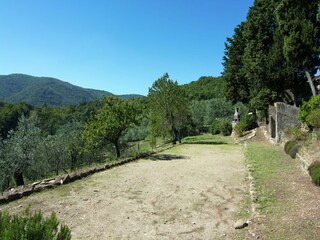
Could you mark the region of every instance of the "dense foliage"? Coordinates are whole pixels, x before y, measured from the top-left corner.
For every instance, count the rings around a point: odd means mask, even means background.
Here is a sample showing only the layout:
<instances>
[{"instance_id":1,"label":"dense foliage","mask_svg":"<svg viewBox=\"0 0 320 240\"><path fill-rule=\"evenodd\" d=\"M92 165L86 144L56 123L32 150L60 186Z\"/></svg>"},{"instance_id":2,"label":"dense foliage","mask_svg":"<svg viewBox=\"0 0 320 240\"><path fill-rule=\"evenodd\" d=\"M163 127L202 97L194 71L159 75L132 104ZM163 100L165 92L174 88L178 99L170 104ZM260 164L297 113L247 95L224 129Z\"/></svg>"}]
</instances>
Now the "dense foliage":
<instances>
[{"instance_id":1,"label":"dense foliage","mask_svg":"<svg viewBox=\"0 0 320 240\"><path fill-rule=\"evenodd\" d=\"M138 116L140 113L140 109L138 105L136 100L132 99L126 100L121 100L120 98L112 97L108 97L102 100L102 106L93 117L93 118L89 120L85 127L84 135L87 142L90 148L94 148L99 147L104 144L109 143L113 144L115 148L117 157L120 157L120 138L126 134L129 128L137 124L138 124Z\"/></svg>"},{"instance_id":2,"label":"dense foliage","mask_svg":"<svg viewBox=\"0 0 320 240\"><path fill-rule=\"evenodd\" d=\"M309 126L310 127L318 129L320 128L320 95L316 95L318 96L314 96L308 101L303 103L301 107L301 109L299 113L299 120L302 122L306 122Z\"/></svg>"},{"instance_id":3,"label":"dense foliage","mask_svg":"<svg viewBox=\"0 0 320 240\"><path fill-rule=\"evenodd\" d=\"M234 129L236 134L239 136L242 136L245 131L251 130L257 127L258 127L256 120L252 115L247 115L243 117L242 117L240 121L235 127Z\"/></svg>"},{"instance_id":4,"label":"dense foliage","mask_svg":"<svg viewBox=\"0 0 320 240\"><path fill-rule=\"evenodd\" d=\"M230 121L223 119L215 119L212 123L210 127L210 132L214 135L222 133L222 135L227 136L231 135L232 131L232 126Z\"/></svg>"},{"instance_id":5,"label":"dense foliage","mask_svg":"<svg viewBox=\"0 0 320 240\"><path fill-rule=\"evenodd\" d=\"M0 136L2 136L2 138L6 138L8 133L10 129L15 129L17 125L19 117L21 117L21 115L29 115L30 111L34 108L31 105L23 103L15 104L6 103L0 102Z\"/></svg>"},{"instance_id":6,"label":"dense foliage","mask_svg":"<svg viewBox=\"0 0 320 240\"><path fill-rule=\"evenodd\" d=\"M271 1L255 0L253 5L249 10L246 20L238 25L235 29L233 37L227 39L224 61L224 68L223 77L226 82L226 94L233 102L241 101L261 110L266 110L267 106L277 100L281 100L287 98L286 91L289 89L294 95L293 102L298 103L298 97L303 97L306 83L306 70L313 76L318 68L320 59L319 23L317 19L318 7L318 0L307 1L295 0L296 1L281 0Z\"/></svg>"},{"instance_id":7,"label":"dense foliage","mask_svg":"<svg viewBox=\"0 0 320 240\"><path fill-rule=\"evenodd\" d=\"M182 130L186 128L188 124L188 103L185 92L181 87L179 87L178 83L169 79L169 76L166 72L163 76L153 83L151 88L149 88L149 94L148 94L151 128L152 131L155 136L170 137L174 145L177 141L181 141L182 135Z\"/></svg>"},{"instance_id":8,"label":"dense foliage","mask_svg":"<svg viewBox=\"0 0 320 240\"><path fill-rule=\"evenodd\" d=\"M40 211L32 213L27 209L24 213L20 214L11 215L6 212L0 212L0 239L5 240L63 240L67 240L71 239L71 232L68 227L64 225L60 225L59 221L57 220L56 216L53 212L50 217L44 218L42 213Z\"/></svg>"},{"instance_id":9,"label":"dense foliage","mask_svg":"<svg viewBox=\"0 0 320 240\"><path fill-rule=\"evenodd\" d=\"M224 90L225 86L225 83L223 78L219 77L204 76L202 77L201 77L197 80L181 86L186 93L187 96L189 100L194 100L198 101L203 100L207 100L215 98L224 98L225 96Z\"/></svg>"}]
</instances>

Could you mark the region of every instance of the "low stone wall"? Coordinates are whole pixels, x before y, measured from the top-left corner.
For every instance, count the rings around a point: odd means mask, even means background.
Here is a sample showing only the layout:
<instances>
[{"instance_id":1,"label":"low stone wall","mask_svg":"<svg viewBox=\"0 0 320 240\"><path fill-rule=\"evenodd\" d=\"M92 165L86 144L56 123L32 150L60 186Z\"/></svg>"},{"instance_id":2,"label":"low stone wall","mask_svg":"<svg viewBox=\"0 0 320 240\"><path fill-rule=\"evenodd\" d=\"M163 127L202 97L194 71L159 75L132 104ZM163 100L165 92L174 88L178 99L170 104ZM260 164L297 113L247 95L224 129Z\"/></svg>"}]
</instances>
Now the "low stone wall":
<instances>
[{"instance_id":1,"label":"low stone wall","mask_svg":"<svg viewBox=\"0 0 320 240\"><path fill-rule=\"evenodd\" d=\"M32 194L36 192L39 192L45 189L48 189L60 186L61 185L67 184L86 177L99 172L123 165L127 163L135 161L139 159L148 157L153 155L157 152L151 152L147 153L142 153L135 157L126 159L110 164L108 164L102 167L96 168L91 169L83 171L78 171L68 174L62 176L58 176L55 178L42 180L42 181L35 182L31 184L17 187L3 192L0 196L0 204L2 204L10 202ZM168 147L157 151L160 152L168 149L172 147Z\"/></svg>"},{"instance_id":2,"label":"low stone wall","mask_svg":"<svg viewBox=\"0 0 320 240\"><path fill-rule=\"evenodd\" d=\"M308 167L309 167L311 163L310 161L306 159L298 153L297 152L296 157L300 160L300 164L303 170L306 170L304 171L308 172Z\"/></svg>"}]
</instances>

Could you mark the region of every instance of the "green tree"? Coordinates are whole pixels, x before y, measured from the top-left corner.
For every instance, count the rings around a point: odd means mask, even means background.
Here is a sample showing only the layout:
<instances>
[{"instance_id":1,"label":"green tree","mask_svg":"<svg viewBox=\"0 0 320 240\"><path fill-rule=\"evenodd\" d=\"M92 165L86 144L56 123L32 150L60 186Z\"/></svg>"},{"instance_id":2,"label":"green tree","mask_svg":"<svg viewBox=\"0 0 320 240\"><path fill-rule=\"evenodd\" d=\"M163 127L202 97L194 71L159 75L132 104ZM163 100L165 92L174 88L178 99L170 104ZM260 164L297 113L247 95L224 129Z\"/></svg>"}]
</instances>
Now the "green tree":
<instances>
[{"instance_id":1,"label":"green tree","mask_svg":"<svg viewBox=\"0 0 320 240\"><path fill-rule=\"evenodd\" d=\"M255 0L254 4L249 10L246 21L246 26L244 35L247 41L243 57L243 68L248 83L250 99L257 96L261 90L261 89L266 88L273 91L276 85L265 67L269 65L269 55L273 45L275 25L274 15L275 1Z\"/></svg>"},{"instance_id":2,"label":"green tree","mask_svg":"<svg viewBox=\"0 0 320 240\"><path fill-rule=\"evenodd\" d=\"M189 100L208 100L214 98L221 98L225 97L225 92L221 90L225 88L225 83L224 78L219 77L203 76L196 81L193 81L187 84L181 85L181 86L186 93L187 96Z\"/></svg>"},{"instance_id":3,"label":"green tree","mask_svg":"<svg viewBox=\"0 0 320 240\"><path fill-rule=\"evenodd\" d=\"M231 121L232 120L232 116L234 111L232 103L224 98L215 98L217 99L212 99L208 101L207 109L204 120L206 125L211 125L214 119L223 119Z\"/></svg>"},{"instance_id":4,"label":"green tree","mask_svg":"<svg viewBox=\"0 0 320 240\"><path fill-rule=\"evenodd\" d=\"M43 162L47 162L47 167L44 171L54 172L57 176L61 170L67 172L67 168L73 170L78 166L79 158L83 152L84 145L84 141L82 136L83 132L83 124L79 122L73 121L67 123L60 127L54 135L48 135L45 139L44 143L42 146L43 148L39 155L42 155Z\"/></svg>"},{"instance_id":5,"label":"green tree","mask_svg":"<svg viewBox=\"0 0 320 240\"><path fill-rule=\"evenodd\" d=\"M225 44L225 55L223 58L223 62L224 70L222 75L225 80L226 85L225 89L227 97L234 102L241 101L245 103L249 103L249 88L247 79L245 73L243 69L243 61L244 51L246 47L247 40L244 34L246 26L246 22L243 22L235 28L233 38L227 38L227 42Z\"/></svg>"},{"instance_id":6,"label":"green tree","mask_svg":"<svg viewBox=\"0 0 320 240\"><path fill-rule=\"evenodd\" d=\"M291 81L288 81L287 85L294 90L296 95L300 92L305 82L305 71L313 75L316 73L320 62L320 57L319 53L320 49L320 41L319 23L317 19L319 0L280 0L276 9L276 18L282 41L283 42L282 51L285 57L287 65L292 68L292 76Z\"/></svg>"},{"instance_id":7,"label":"green tree","mask_svg":"<svg viewBox=\"0 0 320 240\"><path fill-rule=\"evenodd\" d=\"M271 103L274 102L275 99L277 95L277 93L267 88L262 88L255 97L254 97L250 100L250 104L253 108L264 111L264 115L266 119L265 118L267 124L268 122L268 108Z\"/></svg>"},{"instance_id":8,"label":"green tree","mask_svg":"<svg viewBox=\"0 0 320 240\"><path fill-rule=\"evenodd\" d=\"M194 125L197 129L201 129L205 124L205 118L207 111L208 101L204 100L200 101L194 100L190 102L190 109L191 119Z\"/></svg>"},{"instance_id":9,"label":"green tree","mask_svg":"<svg viewBox=\"0 0 320 240\"><path fill-rule=\"evenodd\" d=\"M148 96L149 102L151 123L151 127L153 134L165 137L170 137L173 144L176 144L176 141L180 141L182 137L180 132L188 125L188 102L184 90L179 86L177 82L169 79L169 76L166 72L163 76L153 83L152 87L149 90Z\"/></svg>"},{"instance_id":10,"label":"green tree","mask_svg":"<svg viewBox=\"0 0 320 240\"><path fill-rule=\"evenodd\" d=\"M68 138L66 140L67 144L67 148L69 155L70 162L70 166L71 170L74 170L78 165L78 161L82 154L84 150L85 145L85 141L83 137L84 128L82 123L76 121L72 121L64 125L59 131L63 133L62 137L64 138Z\"/></svg>"},{"instance_id":11,"label":"green tree","mask_svg":"<svg viewBox=\"0 0 320 240\"><path fill-rule=\"evenodd\" d=\"M7 160L7 151L8 153L7 145L4 143L7 141L0 138L0 170L1 168L0 175L0 190L2 190L2 191L8 188L10 184L11 178L11 171L10 166Z\"/></svg>"},{"instance_id":12,"label":"green tree","mask_svg":"<svg viewBox=\"0 0 320 240\"><path fill-rule=\"evenodd\" d=\"M140 112L140 108L136 100L132 99L126 100L121 100L120 98L112 97L107 97L102 100L102 108L98 110L96 114L88 122L85 127L84 135L89 147L92 148L100 146L106 144L110 143L114 145L117 157L120 157L120 148L119 141L122 136L124 136L128 129L132 126L138 123L137 117Z\"/></svg>"},{"instance_id":13,"label":"green tree","mask_svg":"<svg viewBox=\"0 0 320 240\"><path fill-rule=\"evenodd\" d=\"M61 170L67 171L65 170L70 167L67 165L69 157L68 150L67 146L68 142L67 134L63 133L57 133L54 135L49 135L45 137L44 143L42 146L42 148L38 157L43 159L44 162L47 162L47 167L46 171L49 173L50 172L54 172L58 176Z\"/></svg>"},{"instance_id":14,"label":"green tree","mask_svg":"<svg viewBox=\"0 0 320 240\"><path fill-rule=\"evenodd\" d=\"M10 130L15 130L17 126L19 118L20 118L23 113L26 116L28 116L30 112L33 108L31 105L23 103L15 104L6 103L0 102L0 134L4 140L7 136L7 135Z\"/></svg>"},{"instance_id":15,"label":"green tree","mask_svg":"<svg viewBox=\"0 0 320 240\"><path fill-rule=\"evenodd\" d=\"M27 175L30 179L34 178L36 173L35 168L37 164L37 150L38 146L41 142L41 131L38 126L39 120L35 112L32 112L29 117L21 116L16 131L12 131L9 138L6 143L8 148L7 151L7 162L10 166L13 172L14 179L17 186L24 185L24 175Z\"/></svg>"}]
</instances>

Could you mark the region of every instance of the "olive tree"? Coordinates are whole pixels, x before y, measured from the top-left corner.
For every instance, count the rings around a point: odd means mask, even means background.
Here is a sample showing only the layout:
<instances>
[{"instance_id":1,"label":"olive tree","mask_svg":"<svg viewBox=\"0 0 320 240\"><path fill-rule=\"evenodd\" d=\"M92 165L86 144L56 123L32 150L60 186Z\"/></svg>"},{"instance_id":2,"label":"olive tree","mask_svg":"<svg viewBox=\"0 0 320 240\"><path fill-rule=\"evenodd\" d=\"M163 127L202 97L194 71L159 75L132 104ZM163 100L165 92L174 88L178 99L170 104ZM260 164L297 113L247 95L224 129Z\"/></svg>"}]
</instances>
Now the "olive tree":
<instances>
[{"instance_id":1,"label":"olive tree","mask_svg":"<svg viewBox=\"0 0 320 240\"><path fill-rule=\"evenodd\" d=\"M41 142L41 129L36 125L40 122L37 116L33 111L28 118L23 114L19 119L17 130L9 132L9 138L6 142L6 161L11 170L12 168L13 175L16 185L24 185L24 175L26 175L30 178L33 179L37 173L35 169L39 163L37 161L37 150L38 146Z\"/></svg>"},{"instance_id":2,"label":"olive tree","mask_svg":"<svg viewBox=\"0 0 320 240\"><path fill-rule=\"evenodd\" d=\"M140 112L139 106L136 100L134 99L123 100L119 98L115 97L107 97L102 100L102 106L92 118L87 123L85 127L84 136L89 147L93 148L112 143L115 149L116 155L119 159L120 155L120 143L119 141L122 136L124 136L130 127L138 123L138 119L137 118Z\"/></svg>"}]
</instances>

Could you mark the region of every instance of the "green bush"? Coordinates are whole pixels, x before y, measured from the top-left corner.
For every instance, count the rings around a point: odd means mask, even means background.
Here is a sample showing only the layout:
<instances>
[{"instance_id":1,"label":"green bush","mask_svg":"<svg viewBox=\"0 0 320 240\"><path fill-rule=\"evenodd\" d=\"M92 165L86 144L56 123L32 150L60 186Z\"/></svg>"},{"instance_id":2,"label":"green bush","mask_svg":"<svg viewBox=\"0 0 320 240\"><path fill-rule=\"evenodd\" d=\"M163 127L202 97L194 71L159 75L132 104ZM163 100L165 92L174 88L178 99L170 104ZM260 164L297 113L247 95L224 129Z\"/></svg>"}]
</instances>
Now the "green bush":
<instances>
[{"instance_id":1,"label":"green bush","mask_svg":"<svg viewBox=\"0 0 320 240\"><path fill-rule=\"evenodd\" d=\"M239 123L234 127L234 131L237 136L242 137L244 132L245 132L245 125L240 122L241 123Z\"/></svg>"},{"instance_id":2,"label":"green bush","mask_svg":"<svg viewBox=\"0 0 320 240\"><path fill-rule=\"evenodd\" d=\"M286 143L284 147L285 152L293 158L295 158L297 153L298 153L300 146L300 145L296 140L292 140L287 142Z\"/></svg>"},{"instance_id":3,"label":"green bush","mask_svg":"<svg viewBox=\"0 0 320 240\"><path fill-rule=\"evenodd\" d=\"M213 135L220 134L221 132L221 119L215 119L212 123L210 127L210 131L212 134Z\"/></svg>"},{"instance_id":4,"label":"green bush","mask_svg":"<svg viewBox=\"0 0 320 240\"><path fill-rule=\"evenodd\" d=\"M320 129L320 108L318 109L316 109L312 110L306 118L306 121L309 126L311 126L316 129Z\"/></svg>"},{"instance_id":5,"label":"green bush","mask_svg":"<svg viewBox=\"0 0 320 240\"><path fill-rule=\"evenodd\" d=\"M302 128L297 127L293 127L295 128L285 129L284 131L288 138L292 140L293 141L298 141L305 140L307 136L306 133L305 133L300 129Z\"/></svg>"},{"instance_id":6,"label":"green bush","mask_svg":"<svg viewBox=\"0 0 320 240\"><path fill-rule=\"evenodd\" d=\"M311 178L315 185L320 186L320 162L318 161L317 161L313 163L309 166L309 169L308 167L309 174Z\"/></svg>"},{"instance_id":7,"label":"green bush","mask_svg":"<svg viewBox=\"0 0 320 240\"><path fill-rule=\"evenodd\" d=\"M0 212L0 239L3 240L63 240L67 240L71 239L71 232L67 226L60 226L55 214L53 212L50 217L45 219L40 210L32 214L28 209L22 214L18 215L10 215L6 212Z\"/></svg>"},{"instance_id":8,"label":"green bush","mask_svg":"<svg viewBox=\"0 0 320 240\"><path fill-rule=\"evenodd\" d=\"M284 147L284 151L288 154L289 154L289 152L292 148L292 147L296 145L298 143L294 140L293 140L286 142Z\"/></svg>"},{"instance_id":9,"label":"green bush","mask_svg":"<svg viewBox=\"0 0 320 240\"><path fill-rule=\"evenodd\" d=\"M245 131L248 131L253 129L257 127L258 127L258 125L252 116L246 115L248 116L243 117L239 123L235 126L235 132L238 136L242 136Z\"/></svg>"},{"instance_id":10,"label":"green bush","mask_svg":"<svg viewBox=\"0 0 320 240\"><path fill-rule=\"evenodd\" d=\"M231 123L227 120L221 119L215 119L211 125L210 128L210 132L214 135L222 133L224 136L228 136L231 135L232 131L232 127Z\"/></svg>"},{"instance_id":11,"label":"green bush","mask_svg":"<svg viewBox=\"0 0 320 240\"><path fill-rule=\"evenodd\" d=\"M221 132L223 136L230 136L232 132L232 124L228 121L224 121L221 125Z\"/></svg>"},{"instance_id":12,"label":"green bush","mask_svg":"<svg viewBox=\"0 0 320 240\"><path fill-rule=\"evenodd\" d=\"M308 115L314 110L316 109L320 109L320 95L316 95L318 96L314 96L307 102L303 102L302 106L301 106L298 118L301 122L306 122L307 120Z\"/></svg>"}]
</instances>

